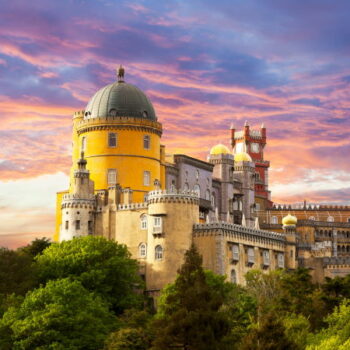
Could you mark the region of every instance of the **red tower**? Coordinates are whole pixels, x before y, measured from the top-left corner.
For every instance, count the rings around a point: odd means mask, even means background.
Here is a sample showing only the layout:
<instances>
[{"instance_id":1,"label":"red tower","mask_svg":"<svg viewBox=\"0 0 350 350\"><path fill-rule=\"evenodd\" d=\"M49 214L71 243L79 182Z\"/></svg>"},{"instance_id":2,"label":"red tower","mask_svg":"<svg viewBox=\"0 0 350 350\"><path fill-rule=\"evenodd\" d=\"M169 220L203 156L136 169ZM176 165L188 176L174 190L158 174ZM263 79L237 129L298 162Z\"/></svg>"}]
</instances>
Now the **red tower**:
<instances>
[{"instance_id":1,"label":"red tower","mask_svg":"<svg viewBox=\"0 0 350 350\"><path fill-rule=\"evenodd\" d=\"M243 152L247 152L251 157L255 164L255 202L257 205L257 210L263 210L272 207L271 197L268 185L268 170L271 162L264 160L264 149L266 145L266 129L263 123L260 129L251 129L246 120L243 130L237 132L232 124L230 128L231 134L231 145L235 154Z\"/></svg>"}]
</instances>

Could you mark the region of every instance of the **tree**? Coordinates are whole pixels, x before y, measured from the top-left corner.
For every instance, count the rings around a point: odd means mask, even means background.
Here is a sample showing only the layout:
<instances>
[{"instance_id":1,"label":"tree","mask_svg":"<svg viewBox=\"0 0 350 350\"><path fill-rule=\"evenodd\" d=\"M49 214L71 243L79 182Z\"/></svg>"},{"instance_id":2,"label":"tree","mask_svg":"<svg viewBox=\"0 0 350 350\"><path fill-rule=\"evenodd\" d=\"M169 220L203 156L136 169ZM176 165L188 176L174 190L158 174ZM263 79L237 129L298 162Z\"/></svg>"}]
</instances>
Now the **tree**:
<instances>
[{"instance_id":1,"label":"tree","mask_svg":"<svg viewBox=\"0 0 350 350\"><path fill-rule=\"evenodd\" d=\"M206 280L206 276L202 267L202 259L193 245L185 254L185 261L179 271L179 274L170 293L166 297L161 314L154 323L155 340L152 349L156 350L161 349L175 348L189 350L212 350L225 348L224 338L229 332L229 324L225 314L220 309L224 301L223 297L209 286Z\"/></svg>"},{"instance_id":2,"label":"tree","mask_svg":"<svg viewBox=\"0 0 350 350\"><path fill-rule=\"evenodd\" d=\"M105 300L109 302L112 308L117 314L121 314L124 310L133 307L140 306L142 301L142 295L136 291L137 288L142 289L142 282L138 274L138 263L134 260L130 258L130 254L125 245L120 245L115 242L106 239L102 237L87 236L78 238L58 244L53 244L44 250L43 254L36 257L40 280L44 283L48 281L62 278L69 277L80 281L85 288L98 294Z\"/></svg>"},{"instance_id":3,"label":"tree","mask_svg":"<svg viewBox=\"0 0 350 350\"><path fill-rule=\"evenodd\" d=\"M314 335L310 335L308 342L307 350L335 350L333 349L342 350L346 350L350 348L350 301L345 299L340 306L335 308L334 312L327 317L326 321L328 324L328 328L322 329L319 333Z\"/></svg>"},{"instance_id":4,"label":"tree","mask_svg":"<svg viewBox=\"0 0 350 350\"><path fill-rule=\"evenodd\" d=\"M285 328L282 323L278 318L275 313L269 312L262 318L261 323L257 324L255 328L254 326L244 339L240 347L240 350L297 350L298 348L296 344L287 337L285 332Z\"/></svg>"},{"instance_id":5,"label":"tree","mask_svg":"<svg viewBox=\"0 0 350 350\"><path fill-rule=\"evenodd\" d=\"M43 251L51 245L50 239L45 237L41 238L37 238L31 242L31 243L24 247L19 248L18 251L29 255L34 259L36 256L42 254Z\"/></svg>"},{"instance_id":6,"label":"tree","mask_svg":"<svg viewBox=\"0 0 350 350\"><path fill-rule=\"evenodd\" d=\"M14 293L20 295L24 295L27 291L31 289L37 284L37 280L36 269L32 265L32 258L25 254L21 254L15 251L0 247L0 294L4 294L6 295Z\"/></svg>"},{"instance_id":7,"label":"tree","mask_svg":"<svg viewBox=\"0 0 350 350\"><path fill-rule=\"evenodd\" d=\"M11 330L12 349L44 349L95 350L101 348L107 335L115 324L116 319L109 311L107 304L99 297L85 289L79 281L72 281L68 278L49 282L45 286L28 293L20 306L10 308L6 311L0 324L0 329L5 327Z\"/></svg>"}]
</instances>

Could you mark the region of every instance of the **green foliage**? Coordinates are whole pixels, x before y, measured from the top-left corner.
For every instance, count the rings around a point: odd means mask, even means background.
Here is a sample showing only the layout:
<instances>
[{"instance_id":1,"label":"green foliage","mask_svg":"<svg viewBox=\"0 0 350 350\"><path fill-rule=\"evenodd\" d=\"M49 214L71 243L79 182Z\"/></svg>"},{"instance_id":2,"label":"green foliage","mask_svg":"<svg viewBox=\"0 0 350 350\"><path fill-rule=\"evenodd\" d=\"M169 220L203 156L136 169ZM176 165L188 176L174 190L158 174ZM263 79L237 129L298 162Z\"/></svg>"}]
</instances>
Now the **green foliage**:
<instances>
[{"instance_id":1,"label":"green foliage","mask_svg":"<svg viewBox=\"0 0 350 350\"><path fill-rule=\"evenodd\" d=\"M6 328L12 331L11 337L13 344L12 349L63 349L76 350L80 349L93 350L101 348L105 339L111 328L115 326L115 319L108 310L108 306L97 296L85 289L79 281L72 281L67 278L55 281L48 282L45 287L41 287L27 294L21 306L10 307L5 313L1 322L0 330Z\"/></svg>"},{"instance_id":2,"label":"green foliage","mask_svg":"<svg viewBox=\"0 0 350 350\"><path fill-rule=\"evenodd\" d=\"M334 312L327 317L326 321L328 324L328 328L321 330L318 334L309 336L307 350L348 350L350 347L350 301L344 300L340 306L335 308Z\"/></svg>"},{"instance_id":3,"label":"green foliage","mask_svg":"<svg viewBox=\"0 0 350 350\"><path fill-rule=\"evenodd\" d=\"M136 261L130 258L130 254L125 245L120 245L115 242L99 237L88 236L77 238L57 244L53 244L49 247L40 255L36 259L40 278L42 282L68 277L79 280L86 289L98 293L102 298L110 303L113 310L118 314L122 313L126 309L141 305L142 301L141 295L135 292L136 287L142 288L142 282L138 274L138 265Z\"/></svg>"},{"instance_id":4,"label":"green foliage","mask_svg":"<svg viewBox=\"0 0 350 350\"><path fill-rule=\"evenodd\" d=\"M285 329L285 334L287 338L290 342L294 342L297 346L297 349L301 350L305 349L307 337L310 330L310 324L308 320L302 315L288 314L281 320Z\"/></svg>"},{"instance_id":5,"label":"green foliage","mask_svg":"<svg viewBox=\"0 0 350 350\"><path fill-rule=\"evenodd\" d=\"M26 254L22 254L18 252L4 248L0 247L0 294L4 294L6 295L14 293L19 295L23 295L29 290L33 288L37 283L37 277L36 270L34 266L32 266L32 257Z\"/></svg>"},{"instance_id":6,"label":"green foliage","mask_svg":"<svg viewBox=\"0 0 350 350\"><path fill-rule=\"evenodd\" d=\"M106 342L105 350L145 350L149 349L153 340L153 335L150 326L151 315L144 311L132 310L127 310L121 319L124 324L122 328L111 334Z\"/></svg>"},{"instance_id":7,"label":"green foliage","mask_svg":"<svg viewBox=\"0 0 350 350\"><path fill-rule=\"evenodd\" d=\"M152 349L157 350L162 350L170 348L175 348L197 350L212 350L225 348L224 339L229 331L229 324L225 315L220 309L224 301L224 297L220 291L216 291L207 283L206 276L202 268L202 259L193 245L190 250L185 253L185 262L179 271L179 274L173 286L166 291L167 295L161 311L162 316L154 322L154 330L156 337ZM213 280L214 285L219 280Z\"/></svg>"},{"instance_id":8,"label":"green foliage","mask_svg":"<svg viewBox=\"0 0 350 350\"><path fill-rule=\"evenodd\" d=\"M256 327L252 328L248 335L244 338L242 343L239 349L242 350L298 350L298 346L286 336L285 328L280 320L276 316L274 313L270 312L263 317L261 321Z\"/></svg>"},{"instance_id":9,"label":"green foliage","mask_svg":"<svg viewBox=\"0 0 350 350\"><path fill-rule=\"evenodd\" d=\"M19 248L18 251L29 255L34 259L36 256L42 254L43 251L51 245L50 239L44 237L40 239L37 238L31 242L31 243L24 247Z\"/></svg>"}]
</instances>

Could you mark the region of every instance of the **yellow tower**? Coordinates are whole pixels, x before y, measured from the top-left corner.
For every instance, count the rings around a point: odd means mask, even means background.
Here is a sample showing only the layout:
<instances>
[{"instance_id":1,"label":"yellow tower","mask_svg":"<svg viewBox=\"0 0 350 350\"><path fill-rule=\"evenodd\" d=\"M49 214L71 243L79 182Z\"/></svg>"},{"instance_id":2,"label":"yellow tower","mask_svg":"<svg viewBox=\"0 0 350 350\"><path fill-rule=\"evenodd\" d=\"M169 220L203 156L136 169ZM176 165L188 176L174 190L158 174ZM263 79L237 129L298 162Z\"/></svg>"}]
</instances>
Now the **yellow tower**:
<instances>
[{"instance_id":1,"label":"yellow tower","mask_svg":"<svg viewBox=\"0 0 350 350\"><path fill-rule=\"evenodd\" d=\"M95 191L106 190L111 186L118 184L123 188L131 188L133 195L133 202L143 202L148 192L160 187L164 189L165 181L164 148L159 144L162 132L162 126L158 121L152 104L148 98L139 88L124 81L124 68L120 66L117 76L117 81L104 87L95 93L84 110L75 113L73 117L73 151L69 193L71 193L74 180L74 172L81 152L84 152L91 180L94 181ZM60 212L62 192L57 197L56 236L61 224Z\"/></svg>"}]
</instances>

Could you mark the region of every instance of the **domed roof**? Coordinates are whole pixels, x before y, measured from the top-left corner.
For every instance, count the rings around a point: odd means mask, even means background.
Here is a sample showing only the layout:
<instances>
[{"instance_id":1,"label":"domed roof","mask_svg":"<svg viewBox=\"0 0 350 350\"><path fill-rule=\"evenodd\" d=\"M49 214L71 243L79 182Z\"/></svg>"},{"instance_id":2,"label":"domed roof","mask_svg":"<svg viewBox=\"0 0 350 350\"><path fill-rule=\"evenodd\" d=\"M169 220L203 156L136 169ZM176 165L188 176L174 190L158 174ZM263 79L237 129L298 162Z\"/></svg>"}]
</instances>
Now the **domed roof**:
<instances>
[{"instance_id":1,"label":"domed roof","mask_svg":"<svg viewBox=\"0 0 350 350\"><path fill-rule=\"evenodd\" d=\"M252 162L252 158L251 157L248 153L244 152L242 152L234 154L234 161L237 162L241 162L243 161L248 162Z\"/></svg>"},{"instance_id":2,"label":"domed roof","mask_svg":"<svg viewBox=\"0 0 350 350\"><path fill-rule=\"evenodd\" d=\"M226 146L222 144L218 144L214 146L213 146L210 151L210 155L229 154L230 154L230 151L227 146Z\"/></svg>"},{"instance_id":3,"label":"domed roof","mask_svg":"<svg viewBox=\"0 0 350 350\"><path fill-rule=\"evenodd\" d=\"M100 117L124 116L129 117L143 118L153 120L157 120L155 112L152 104L146 95L136 86L124 82L124 69L120 66L118 73L118 81L108 85L97 91L86 106L84 118L86 119Z\"/></svg>"},{"instance_id":4,"label":"domed roof","mask_svg":"<svg viewBox=\"0 0 350 350\"><path fill-rule=\"evenodd\" d=\"M294 227L297 223L297 218L294 216L290 214L289 214L283 218L282 221L283 226L289 226L294 225Z\"/></svg>"}]
</instances>

